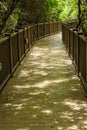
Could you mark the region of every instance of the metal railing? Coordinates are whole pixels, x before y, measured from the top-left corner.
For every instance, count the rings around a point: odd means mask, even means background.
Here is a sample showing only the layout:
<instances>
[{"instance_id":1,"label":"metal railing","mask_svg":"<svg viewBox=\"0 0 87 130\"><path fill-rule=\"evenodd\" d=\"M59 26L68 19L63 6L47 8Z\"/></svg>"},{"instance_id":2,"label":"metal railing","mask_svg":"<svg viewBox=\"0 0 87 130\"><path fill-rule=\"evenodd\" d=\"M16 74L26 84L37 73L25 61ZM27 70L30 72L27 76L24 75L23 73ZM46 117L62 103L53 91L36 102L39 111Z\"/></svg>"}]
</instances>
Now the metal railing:
<instances>
[{"instance_id":1,"label":"metal railing","mask_svg":"<svg viewBox=\"0 0 87 130\"><path fill-rule=\"evenodd\" d=\"M27 26L24 28L20 30L15 30L17 31L13 33L8 35L4 38L1 40L0 41L0 90L4 87L6 83L13 74L15 70L20 63L22 61L26 54L30 49L36 40L37 40L46 36L56 33L61 30L61 23L59 22L53 22L51 23L41 23L28 26Z\"/></svg>"}]
</instances>

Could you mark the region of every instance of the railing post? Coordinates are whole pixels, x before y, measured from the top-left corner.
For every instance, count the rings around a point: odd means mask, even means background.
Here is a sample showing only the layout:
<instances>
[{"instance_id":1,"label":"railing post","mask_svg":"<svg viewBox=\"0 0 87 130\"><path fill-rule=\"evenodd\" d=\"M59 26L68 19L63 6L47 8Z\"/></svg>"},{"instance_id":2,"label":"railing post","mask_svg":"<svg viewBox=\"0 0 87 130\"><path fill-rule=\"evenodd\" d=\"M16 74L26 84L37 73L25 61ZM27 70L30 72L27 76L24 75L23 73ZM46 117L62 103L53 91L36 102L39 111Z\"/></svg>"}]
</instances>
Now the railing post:
<instances>
[{"instance_id":1,"label":"railing post","mask_svg":"<svg viewBox=\"0 0 87 130\"><path fill-rule=\"evenodd\" d=\"M18 54L19 66L20 64L20 44L19 33L20 33L18 29L18 33L17 31L18 35Z\"/></svg>"},{"instance_id":2,"label":"railing post","mask_svg":"<svg viewBox=\"0 0 87 130\"><path fill-rule=\"evenodd\" d=\"M23 43L24 53L24 57L26 55L25 46L25 39L24 41L25 35L25 27L21 29L23 29Z\"/></svg>"},{"instance_id":3,"label":"railing post","mask_svg":"<svg viewBox=\"0 0 87 130\"><path fill-rule=\"evenodd\" d=\"M51 22L49 22L50 30L50 36L51 34Z\"/></svg>"},{"instance_id":4,"label":"railing post","mask_svg":"<svg viewBox=\"0 0 87 130\"><path fill-rule=\"evenodd\" d=\"M26 40L25 42L25 31L26 27L24 27L23 32L24 37L23 35L24 38L23 43L24 41L24 53L26 57L26 55L25 44Z\"/></svg>"},{"instance_id":5,"label":"railing post","mask_svg":"<svg viewBox=\"0 0 87 130\"><path fill-rule=\"evenodd\" d=\"M86 42L86 98L87 96L87 40Z\"/></svg>"},{"instance_id":6,"label":"railing post","mask_svg":"<svg viewBox=\"0 0 87 130\"><path fill-rule=\"evenodd\" d=\"M57 32L59 32L59 22L57 20Z\"/></svg>"},{"instance_id":7,"label":"railing post","mask_svg":"<svg viewBox=\"0 0 87 130\"><path fill-rule=\"evenodd\" d=\"M44 23L44 29L45 33L44 34L46 38L46 23Z\"/></svg>"},{"instance_id":8,"label":"railing post","mask_svg":"<svg viewBox=\"0 0 87 130\"><path fill-rule=\"evenodd\" d=\"M11 33L8 33L4 35L9 36L9 50L10 62L10 72L12 78L12 61L13 63L12 56L12 42L11 37Z\"/></svg>"},{"instance_id":9,"label":"railing post","mask_svg":"<svg viewBox=\"0 0 87 130\"><path fill-rule=\"evenodd\" d=\"M36 40L38 40L38 24L36 24L37 28L36 26L36 33L37 35Z\"/></svg>"},{"instance_id":10,"label":"railing post","mask_svg":"<svg viewBox=\"0 0 87 130\"><path fill-rule=\"evenodd\" d=\"M13 76L12 69L13 60L12 57L12 45L11 34L10 33L8 34L9 38L9 45L10 57L10 70L11 78Z\"/></svg>"},{"instance_id":11,"label":"railing post","mask_svg":"<svg viewBox=\"0 0 87 130\"><path fill-rule=\"evenodd\" d=\"M19 29L14 30L17 32L17 36L18 46L18 56L19 66L20 64L20 43L19 34L19 32L20 34Z\"/></svg>"},{"instance_id":12,"label":"railing post","mask_svg":"<svg viewBox=\"0 0 87 130\"><path fill-rule=\"evenodd\" d=\"M30 38L30 26L28 26L28 42L29 50L31 46L30 45L30 41L31 43Z\"/></svg>"}]
</instances>

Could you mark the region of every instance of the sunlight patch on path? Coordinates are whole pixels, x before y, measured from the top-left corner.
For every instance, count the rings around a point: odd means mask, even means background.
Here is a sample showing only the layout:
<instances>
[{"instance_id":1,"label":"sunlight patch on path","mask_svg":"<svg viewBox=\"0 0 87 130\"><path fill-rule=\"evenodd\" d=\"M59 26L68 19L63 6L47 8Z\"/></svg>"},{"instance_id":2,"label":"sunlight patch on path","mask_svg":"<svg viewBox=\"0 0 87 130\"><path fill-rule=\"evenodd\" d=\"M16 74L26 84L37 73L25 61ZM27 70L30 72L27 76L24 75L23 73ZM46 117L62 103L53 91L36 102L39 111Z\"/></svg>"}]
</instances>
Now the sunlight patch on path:
<instances>
[{"instance_id":1,"label":"sunlight patch on path","mask_svg":"<svg viewBox=\"0 0 87 130\"><path fill-rule=\"evenodd\" d=\"M2 93L0 100L0 130L87 130L87 100L84 95L84 92L83 87L78 77L70 59L67 54L64 46L61 39L61 33L55 35L44 38L37 41L33 47L27 55L10 80L5 87L5 88Z\"/></svg>"}]
</instances>

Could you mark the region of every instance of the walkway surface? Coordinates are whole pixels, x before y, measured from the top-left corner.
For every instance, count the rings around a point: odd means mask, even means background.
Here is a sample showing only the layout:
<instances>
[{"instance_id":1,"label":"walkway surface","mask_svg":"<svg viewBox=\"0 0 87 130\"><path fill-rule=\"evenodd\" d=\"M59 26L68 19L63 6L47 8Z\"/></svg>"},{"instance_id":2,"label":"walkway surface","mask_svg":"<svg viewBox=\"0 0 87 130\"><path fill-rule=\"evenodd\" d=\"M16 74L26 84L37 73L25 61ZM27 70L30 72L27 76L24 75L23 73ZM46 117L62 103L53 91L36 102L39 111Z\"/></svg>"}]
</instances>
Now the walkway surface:
<instances>
[{"instance_id":1,"label":"walkway surface","mask_svg":"<svg viewBox=\"0 0 87 130\"><path fill-rule=\"evenodd\" d=\"M36 42L36 43L29 53L27 55L20 66L18 68L14 74L13 78L8 82L3 91L0 100L0 130L87 130L87 100L85 96L84 90L82 85L76 74L75 70L62 42L61 37L61 33L55 35L47 37Z\"/></svg>"}]
</instances>

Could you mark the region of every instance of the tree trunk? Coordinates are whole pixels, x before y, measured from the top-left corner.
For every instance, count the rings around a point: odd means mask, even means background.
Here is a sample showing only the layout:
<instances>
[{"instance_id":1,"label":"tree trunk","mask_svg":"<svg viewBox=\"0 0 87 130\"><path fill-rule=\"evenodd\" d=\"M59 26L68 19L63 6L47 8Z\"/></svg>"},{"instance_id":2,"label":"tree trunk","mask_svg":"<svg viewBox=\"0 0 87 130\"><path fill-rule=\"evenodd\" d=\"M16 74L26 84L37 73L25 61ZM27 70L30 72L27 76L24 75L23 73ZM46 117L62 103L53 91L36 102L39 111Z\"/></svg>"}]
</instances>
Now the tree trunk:
<instances>
[{"instance_id":1,"label":"tree trunk","mask_svg":"<svg viewBox=\"0 0 87 130\"><path fill-rule=\"evenodd\" d=\"M6 24L6 22L12 13L14 9L19 1L20 0L12 0L10 4L5 12L2 17L0 21L0 35L2 31Z\"/></svg>"},{"instance_id":2,"label":"tree trunk","mask_svg":"<svg viewBox=\"0 0 87 130\"><path fill-rule=\"evenodd\" d=\"M81 24L81 0L78 0L78 22L77 27L78 29Z\"/></svg>"}]
</instances>

